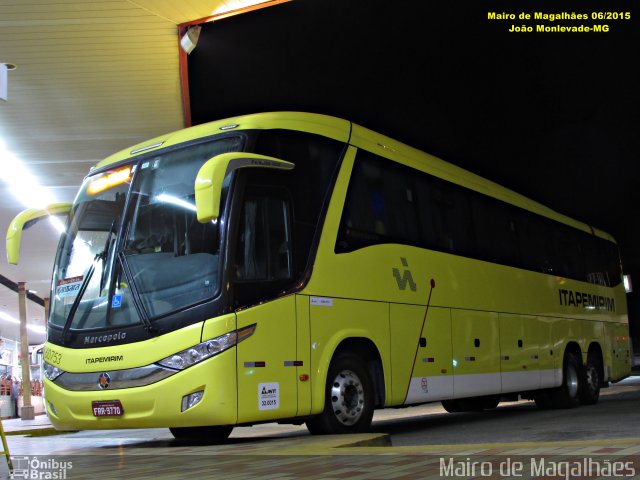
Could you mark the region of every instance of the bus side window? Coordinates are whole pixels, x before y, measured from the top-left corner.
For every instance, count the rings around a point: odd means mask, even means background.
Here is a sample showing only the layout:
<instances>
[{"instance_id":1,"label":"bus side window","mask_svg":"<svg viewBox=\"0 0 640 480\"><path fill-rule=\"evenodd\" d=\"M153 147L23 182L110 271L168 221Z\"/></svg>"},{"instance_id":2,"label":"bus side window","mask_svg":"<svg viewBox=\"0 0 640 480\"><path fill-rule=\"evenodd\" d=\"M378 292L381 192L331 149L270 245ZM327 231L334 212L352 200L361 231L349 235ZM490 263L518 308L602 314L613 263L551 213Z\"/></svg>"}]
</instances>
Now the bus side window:
<instances>
[{"instance_id":1,"label":"bus side window","mask_svg":"<svg viewBox=\"0 0 640 480\"><path fill-rule=\"evenodd\" d=\"M414 245L420 244L420 235L418 211L416 201L416 192L412 176L412 171L401 165L384 159L364 150L360 150L354 168L344 209L336 251L341 252L351 251L371 245L390 243L400 243Z\"/></svg>"},{"instance_id":2,"label":"bus side window","mask_svg":"<svg viewBox=\"0 0 640 480\"><path fill-rule=\"evenodd\" d=\"M436 178L424 178L420 179L418 195L421 200L420 204L421 218L425 235L422 243L427 246L442 251L451 252L460 255L473 255L475 251L475 240L469 192L452 184Z\"/></svg>"}]
</instances>

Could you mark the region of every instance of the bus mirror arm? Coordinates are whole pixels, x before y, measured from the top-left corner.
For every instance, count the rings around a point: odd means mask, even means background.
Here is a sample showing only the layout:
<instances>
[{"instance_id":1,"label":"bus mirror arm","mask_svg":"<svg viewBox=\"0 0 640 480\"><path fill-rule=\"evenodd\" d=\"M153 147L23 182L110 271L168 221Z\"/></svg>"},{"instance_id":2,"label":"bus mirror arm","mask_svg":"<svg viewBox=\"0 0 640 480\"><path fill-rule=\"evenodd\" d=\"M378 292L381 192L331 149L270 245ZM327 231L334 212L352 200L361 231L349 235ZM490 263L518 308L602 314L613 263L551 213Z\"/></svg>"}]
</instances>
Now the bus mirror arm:
<instances>
[{"instance_id":1,"label":"bus mirror arm","mask_svg":"<svg viewBox=\"0 0 640 480\"><path fill-rule=\"evenodd\" d=\"M223 182L225 177L235 170L242 168L266 168L284 170L292 170L295 165L290 162L276 158L247 152L230 152L218 155L210 159L200 168L195 181L195 198L198 222L205 223L217 219L220 214L220 206Z\"/></svg>"},{"instance_id":2,"label":"bus mirror arm","mask_svg":"<svg viewBox=\"0 0 640 480\"><path fill-rule=\"evenodd\" d=\"M30 227L36 223L51 216L68 215L72 207L72 203L57 203L48 206L43 209L27 209L18 214L11 222L7 232L6 239L7 260L9 264L17 265L19 259L21 244L22 231Z\"/></svg>"}]
</instances>

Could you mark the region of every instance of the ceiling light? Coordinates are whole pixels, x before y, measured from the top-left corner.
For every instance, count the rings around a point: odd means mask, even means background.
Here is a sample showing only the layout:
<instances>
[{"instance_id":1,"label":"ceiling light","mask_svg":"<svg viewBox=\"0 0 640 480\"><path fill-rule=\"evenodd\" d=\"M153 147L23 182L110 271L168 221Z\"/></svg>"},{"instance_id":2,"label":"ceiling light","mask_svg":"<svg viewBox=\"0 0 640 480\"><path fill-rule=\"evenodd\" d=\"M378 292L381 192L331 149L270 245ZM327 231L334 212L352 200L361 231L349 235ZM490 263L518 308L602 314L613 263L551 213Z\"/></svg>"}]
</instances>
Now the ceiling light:
<instances>
[{"instance_id":1,"label":"ceiling light","mask_svg":"<svg viewBox=\"0 0 640 480\"><path fill-rule=\"evenodd\" d=\"M0 165L11 165L11 168L0 169L0 179L6 183L13 196L26 208L42 208L52 204L57 203L56 200L48 189L41 186L38 182L23 165L21 161L11 152L7 149L1 137L0 140ZM59 234L65 231L65 227L59 218L50 215L49 222Z\"/></svg>"},{"instance_id":2,"label":"ceiling light","mask_svg":"<svg viewBox=\"0 0 640 480\"><path fill-rule=\"evenodd\" d=\"M191 211L198 211L195 205L189 202L174 196L166 194L160 194L155 197L156 200L165 203L167 203L181 207Z\"/></svg>"},{"instance_id":3,"label":"ceiling light","mask_svg":"<svg viewBox=\"0 0 640 480\"><path fill-rule=\"evenodd\" d=\"M4 312L0 312L0 319L4 320L10 323L19 325L20 321L11 316ZM27 328L35 333L42 333L42 334L46 333L46 327L38 325L27 324Z\"/></svg>"},{"instance_id":4,"label":"ceiling light","mask_svg":"<svg viewBox=\"0 0 640 480\"><path fill-rule=\"evenodd\" d=\"M56 231L60 233L64 233L66 229L64 223L57 217L53 215L49 215L49 223L53 226Z\"/></svg>"},{"instance_id":5,"label":"ceiling light","mask_svg":"<svg viewBox=\"0 0 640 480\"><path fill-rule=\"evenodd\" d=\"M0 177L7 185L13 196L26 208L43 208L51 204L56 203L56 200L48 189L40 185L36 179L13 153L7 149L0 137L0 165L4 165L5 168L0 169Z\"/></svg>"},{"instance_id":6,"label":"ceiling light","mask_svg":"<svg viewBox=\"0 0 640 480\"><path fill-rule=\"evenodd\" d=\"M17 324L21 323L19 321L11 316L4 312L0 312L0 319L2 319L11 323Z\"/></svg>"},{"instance_id":7,"label":"ceiling light","mask_svg":"<svg viewBox=\"0 0 640 480\"><path fill-rule=\"evenodd\" d=\"M248 8L264 3L273 3L273 0L227 0L223 2L222 1L219 7L212 11L211 15L216 16L220 15L234 11Z\"/></svg>"},{"instance_id":8,"label":"ceiling light","mask_svg":"<svg viewBox=\"0 0 640 480\"><path fill-rule=\"evenodd\" d=\"M33 325L28 324L27 327L30 330L35 333L43 334L47 334L46 333L47 330L45 326Z\"/></svg>"}]
</instances>

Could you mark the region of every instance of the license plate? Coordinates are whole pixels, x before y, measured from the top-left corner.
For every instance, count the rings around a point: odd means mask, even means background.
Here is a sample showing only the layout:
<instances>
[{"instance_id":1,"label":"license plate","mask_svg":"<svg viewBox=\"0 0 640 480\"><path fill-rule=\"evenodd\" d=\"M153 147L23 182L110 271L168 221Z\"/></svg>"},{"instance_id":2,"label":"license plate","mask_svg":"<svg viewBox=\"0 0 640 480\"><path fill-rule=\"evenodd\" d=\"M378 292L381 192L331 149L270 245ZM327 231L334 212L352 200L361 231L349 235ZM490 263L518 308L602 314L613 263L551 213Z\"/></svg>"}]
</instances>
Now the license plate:
<instances>
[{"instance_id":1,"label":"license plate","mask_svg":"<svg viewBox=\"0 0 640 480\"><path fill-rule=\"evenodd\" d=\"M92 404L93 415L96 417L113 417L122 416L124 411L121 402L118 400L113 400L109 401L93 401Z\"/></svg>"}]
</instances>

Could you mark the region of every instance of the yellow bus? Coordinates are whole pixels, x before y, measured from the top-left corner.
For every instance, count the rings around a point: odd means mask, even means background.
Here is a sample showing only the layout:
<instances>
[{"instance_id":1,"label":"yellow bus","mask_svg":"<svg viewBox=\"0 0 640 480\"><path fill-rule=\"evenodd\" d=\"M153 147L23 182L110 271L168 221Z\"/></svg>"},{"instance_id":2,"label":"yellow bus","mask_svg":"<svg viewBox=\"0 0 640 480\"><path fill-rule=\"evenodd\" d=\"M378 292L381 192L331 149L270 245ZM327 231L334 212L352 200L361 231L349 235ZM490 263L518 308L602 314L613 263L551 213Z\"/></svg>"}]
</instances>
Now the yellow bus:
<instances>
[{"instance_id":1,"label":"yellow bus","mask_svg":"<svg viewBox=\"0 0 640 480\"><path fill-rule=\"evenodd\" d=\"M312 433L360 433L369 429L374 409L440 401L449 412L495 408L502 399L529 398L543 408L567 408L596 402L601 388L630 374L627 309L617 246L608 234L567 217L474 174L343 119L301 112L276 112L242 116L192 127L150 140L108 157L89 172L73 202L20 213L8 228L7 241L8 262L17 264L23 228L48 215L68 215L67 230L61 237L54 266L45 360L46 409L58 429L96 429L168 427L177 438L226 439L234 426L274 421L306 424Z\"/></svg>"}]
</instances>

